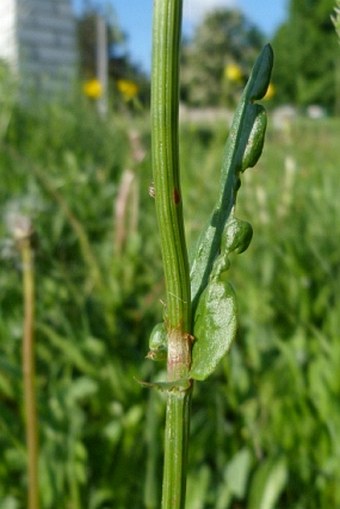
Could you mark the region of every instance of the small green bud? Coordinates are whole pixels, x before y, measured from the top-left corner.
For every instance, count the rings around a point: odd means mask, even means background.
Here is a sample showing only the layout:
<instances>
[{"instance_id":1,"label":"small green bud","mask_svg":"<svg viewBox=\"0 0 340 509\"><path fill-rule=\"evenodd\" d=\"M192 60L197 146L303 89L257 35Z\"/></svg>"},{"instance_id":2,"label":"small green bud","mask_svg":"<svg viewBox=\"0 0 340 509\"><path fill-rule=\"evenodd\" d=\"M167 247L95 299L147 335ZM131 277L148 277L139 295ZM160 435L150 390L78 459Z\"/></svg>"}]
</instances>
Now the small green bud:
<instances>
[{"instance_id":1,"label":"small green bud","mask_svg":"<svg viewBox=\"0 0 340 509\"><path fill-rule=\"evenodd\" d=\"M150 336L149 343L149 351L146 358L156 361L161 361L166 359L167 355L167 336L164 322L163 322L156 325L153 329Z\"/></svg>"}]
</instances>

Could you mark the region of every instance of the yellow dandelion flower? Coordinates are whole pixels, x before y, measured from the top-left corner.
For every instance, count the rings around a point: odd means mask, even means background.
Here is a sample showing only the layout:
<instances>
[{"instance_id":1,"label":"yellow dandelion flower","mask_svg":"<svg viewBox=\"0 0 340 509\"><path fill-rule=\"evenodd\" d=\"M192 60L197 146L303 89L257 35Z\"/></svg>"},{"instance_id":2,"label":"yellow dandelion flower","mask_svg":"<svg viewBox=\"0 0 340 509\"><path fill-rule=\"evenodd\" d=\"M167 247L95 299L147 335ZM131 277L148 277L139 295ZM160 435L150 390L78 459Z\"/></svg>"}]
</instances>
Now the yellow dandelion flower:
<instances>
[{"instance_id":1,"label":"yellow dandelion flower","mask_svg":"<svg viewBox=\"0 0 340 509\"><path fill-rule=\"evenodd\" d=\"M85 95L91 99L96 99L100 98L103 92L103 89L101 84L99 80L97 79L92 79L85 82L83 87L83 91Z\"/></svg>"},{"instance_id":2,"label":"yellow dandelion flower","mask_svg":"<svg viewBox=\"0 0 340 509\"><path fill-rule=\"evenodd\" d=\"M117 80L117 87L119 91L122 95L126 101L128 101L132 99L137 95L139 91L139 87L136 83L131 80L124 79L121 79Z\"/></svg>"},{"instance_id":3,"label":"yellow dandelion flower","mask_svg":"<svg viewBox=\"0 0 340 509\"><path fill-rule=\"evenodd\" d=\"M242 70L238 65L231 63L232 64L228 64L225 68L224 73L226 79L232 82L241 82L243 78L243 74Z\"/></svg>"},{"instance_id":4,"label":"yellow dandelion flower","mask_svg":"<svg viewBox=\"0 0 340 509\"><path fill-rule=\"evenodd\" d=\"M269 83L269 85L267 89L267 91L263 99L268 100L272 99L275 96L276 92L276 88L274 84L273 83Z\"/></svg>"}]
</instances>

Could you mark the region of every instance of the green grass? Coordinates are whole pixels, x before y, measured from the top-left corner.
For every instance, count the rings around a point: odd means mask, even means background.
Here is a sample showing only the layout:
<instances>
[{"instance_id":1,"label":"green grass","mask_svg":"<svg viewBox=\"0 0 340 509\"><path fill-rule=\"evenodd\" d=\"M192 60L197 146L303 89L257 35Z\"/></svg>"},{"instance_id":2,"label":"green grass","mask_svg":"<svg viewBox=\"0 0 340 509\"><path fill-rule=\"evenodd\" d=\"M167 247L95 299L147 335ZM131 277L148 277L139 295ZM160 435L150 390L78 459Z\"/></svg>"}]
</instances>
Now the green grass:
<instances>
[{"instance_id":1,"label":"green grass","mask_svg":"<svg viewBox=\"0 0 340 509\"><path fill-rule=\"evenodd\" d=\"M148 333L162 315L164 294L153 204L147 193L151 177L148 128L144 121L114 117L103 123L85 104L66 109L55 107L37 109L30 113L16 106L0 112L0 177L1 241L0 302L0 507L6 509L25 508L26 483L21 371L22 294L19 257L10 242L5 220L7 214L18 209L31 216L36 230L38 408L40 421L42 507L48 509L159 508L156 490L160 482L161 425L164 410L162 398L142 387L135 380L150 380L156 369L146 360ZM267 508L275 506L260 501L270 492L279 497L276 508L308 509L333 508L340 504L340 451L337 436L340 425L339 339L340 235L338 181L340 120L327 119L320 121L299 120L286 131L276 131L270 124L265 151L257 167L245 173L236 215L253 223L254 238L247 253L234 257L229 277L237 291L240 319L238 340L212 380L196 385L193 402L192 437L189 466L188 509ZM186 226L191 247L214 202L226 128L183 125L181 150ZM138 196L138 232L132 231L119 255L115 248L114 208L122 175L125 168L133 168ZM138 129L147 154L143 162L133 162L127 135L132 124ZM9 126L3 117L10 111Z\"/></svg>"},{"instance_id":2,"label":"green grass","mask_svg":"<svg viewBox=\"0 0 340 509\"><path fill-rule=\"evenodd\" d=\"M225 381L223 390L217 383L211 391L216 399L216 423L220 424L221 433L216 441L215 428L200 430L199 443L206 434L206 449L217 441L210 461L225 468L232 456L245 446L250 454L248 481L257 483L255 473L273 459L284 462L286 482L281 507L327 508L339 505L339 452L335 430L339 424L339 330L339 303L336 296L339 285L339 201L337 197L337 181L339 120L330 120L320 122L299 121L286 133L276 132L269 126L266 148L258 166L245 174L238 211L238 216L252 222L255 232L253 242L245 255L234 257L230 277L237 291L240 315L239 339L224 364L220 375ZM205 177L209 187L215 181L211 174ZM221 483L220 472L215 481ZM199 196L191 201L197 204ZM187 216L194 216L191 209ZM203 386L199 390L210 390ZM219 488L215 485L213 493ZM270 478L269 472L264 477Z\"/></svg>"}]
</instances>

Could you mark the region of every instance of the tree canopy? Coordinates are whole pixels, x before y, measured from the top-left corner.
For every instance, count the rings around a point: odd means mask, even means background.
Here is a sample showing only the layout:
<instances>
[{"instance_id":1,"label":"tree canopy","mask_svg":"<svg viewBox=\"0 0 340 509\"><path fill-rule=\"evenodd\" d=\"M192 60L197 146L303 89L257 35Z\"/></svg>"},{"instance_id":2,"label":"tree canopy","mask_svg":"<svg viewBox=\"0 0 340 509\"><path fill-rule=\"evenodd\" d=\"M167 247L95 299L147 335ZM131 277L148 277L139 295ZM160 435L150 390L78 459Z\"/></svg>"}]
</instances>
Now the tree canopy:
<instances>
[{"instance_id":1,"label":"tree canopy","mask_svg":"<svg viewBox=\"0 0 340 509\"><path fill-rule=\"evenodd\" d=\"M250 23L242 13L236 10L222 9L216 9L208 13L201 23L197 26L192 39L184 44L182 55L182 71L181 75L182 83L182 99L191 104L198 105L216 105L221 103L225 97L225 70L229 64L237 64L240 68L241 74L245 75L249 72L251 64L263 42L263 36L256 26Z\"/></svg>"},{"instance_id":2,"label":"tree canopy","mask_svg":"<svg viewBox=\"0 0 340 509\"><path fill-rule=\"evenodd\" d=\"M303 107L313 104L319 104L332 111L335 105L337 92L336 77L336 71L340 64L340 53L334 28L331 18L334 7L334 0L290 0L288 20L279 28L274 38L273 44L276 57L274 71L274 79L277 90L277 96L281 102L290 102Z\"/></svg>"}]
</instances>

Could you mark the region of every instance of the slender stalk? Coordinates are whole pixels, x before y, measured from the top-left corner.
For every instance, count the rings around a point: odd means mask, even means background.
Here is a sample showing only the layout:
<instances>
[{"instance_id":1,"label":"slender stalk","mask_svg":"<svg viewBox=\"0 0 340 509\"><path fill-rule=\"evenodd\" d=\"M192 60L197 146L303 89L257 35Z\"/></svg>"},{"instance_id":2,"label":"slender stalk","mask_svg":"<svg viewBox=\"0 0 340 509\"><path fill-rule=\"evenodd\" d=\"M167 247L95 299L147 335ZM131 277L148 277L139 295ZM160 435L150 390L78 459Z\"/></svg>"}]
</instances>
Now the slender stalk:
<instances>
[{"instance_id":1,"label":"slender stalk","mask_svg":"<svg viewBox=\"0 0 340 509\"><path fill-rule=\"evenodd\" d=\"M164 470L162 502L162 509L183 509L185 502L186 461L189 423L189 414L191 385L189 381L183 385L171 383L181 380L187 380L191 361L191 315L189 270L184 231L179 171L178 122L179 87L179 53L182 7L182 0L154 0L153 41L153 60L151 89L152 157L156 211L160 235L166 288L167 304L165 321L167 329L168 343L167 374L169 384L172 388L168 391L166 417Z\"/></svg>"},{"instance_id":2,"label":"slender stalk","mask_svg":"<svg viewBox=\"0 0 340 509\"><path fill-rule=\"evenodd\" d=\"M166 418L164 461L164 468L162 494L162 509L185 509L187 456L190 418L191 387L186 390L173 392L169 392L167 401Z\"/></svg>"},{"instance_id":3,"label":"slender stalk","mask_svg":"<svg viewBox=\"0 0 340 509\"><path fill-rule=\"evenodd\" d=\"M19 246L22 258L23 272L24 312L23 355L23 366L24 406L26 426L26 437L28 456L28 509L39 509L38 468L38 436L37 409L35 391L35 375L34 342L34 270L33 253L30 237L25 237L20 241Z\"/></svg>"}]
</instances>

